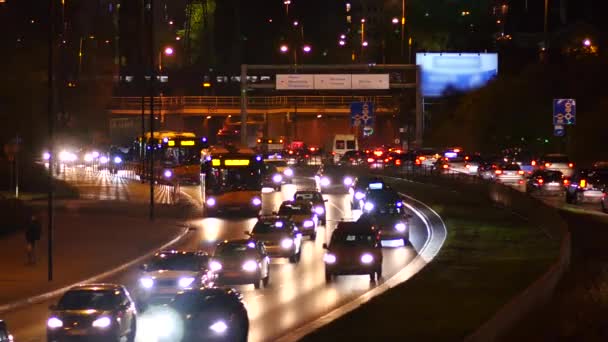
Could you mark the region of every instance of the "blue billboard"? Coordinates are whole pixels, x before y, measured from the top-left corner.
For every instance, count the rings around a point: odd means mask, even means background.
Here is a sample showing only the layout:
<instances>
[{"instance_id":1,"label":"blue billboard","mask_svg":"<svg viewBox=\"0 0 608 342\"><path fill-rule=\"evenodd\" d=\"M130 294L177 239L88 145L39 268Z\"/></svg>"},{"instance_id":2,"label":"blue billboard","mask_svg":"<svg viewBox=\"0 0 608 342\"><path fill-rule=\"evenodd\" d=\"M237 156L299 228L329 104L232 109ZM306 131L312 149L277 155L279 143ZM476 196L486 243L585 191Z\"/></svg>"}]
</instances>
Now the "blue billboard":
<instances>
[{"instance_id":1,"label":"blue billboard","mask_svg":"<svg viewBox=\"0 0 608 342\"><path fill-rule=\"evenodd\" d=\"M443 95L446 90L451 89L461 91L467 91L479 88L486 84L498 74L498 55L495 53L416 53L416 63L421 66L422 80L422 92L424 97L439 97Z\"/></svg>"}]
</instances>

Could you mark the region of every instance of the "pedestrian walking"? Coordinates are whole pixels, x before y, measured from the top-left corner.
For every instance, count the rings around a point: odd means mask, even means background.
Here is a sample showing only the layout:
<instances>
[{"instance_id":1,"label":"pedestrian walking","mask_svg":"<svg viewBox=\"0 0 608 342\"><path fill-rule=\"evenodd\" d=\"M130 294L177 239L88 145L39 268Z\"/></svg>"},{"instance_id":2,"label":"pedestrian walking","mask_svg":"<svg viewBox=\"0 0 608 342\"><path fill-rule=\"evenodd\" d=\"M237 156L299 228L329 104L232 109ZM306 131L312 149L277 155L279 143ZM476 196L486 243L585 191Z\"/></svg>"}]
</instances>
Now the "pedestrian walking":
<instances>
[{"instance_id":1,"label":"pedestrian walking","mask_svg":"<svg viewBox=\"0 0 608 342\"><path fill-rule=\"evenodd\" d=\"M25 235L27 246L27 264L32 265L36 263L36 243L40 240L42 231L41 223L36 215L32 215L30 219L26 228Z\"/></svg>"}]
</instances>

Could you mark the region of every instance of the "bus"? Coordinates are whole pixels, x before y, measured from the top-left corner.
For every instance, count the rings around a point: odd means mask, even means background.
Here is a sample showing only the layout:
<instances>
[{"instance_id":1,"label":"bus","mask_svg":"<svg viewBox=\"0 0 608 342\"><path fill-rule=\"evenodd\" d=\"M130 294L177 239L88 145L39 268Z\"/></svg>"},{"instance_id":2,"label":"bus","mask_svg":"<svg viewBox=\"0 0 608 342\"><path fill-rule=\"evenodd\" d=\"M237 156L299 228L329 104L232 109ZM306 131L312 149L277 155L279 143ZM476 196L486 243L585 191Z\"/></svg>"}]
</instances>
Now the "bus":
<instances>
[{"instance_id":1,"label":"bus","mask_svg":"<svg viewBox=\"0 0 608 342\"><path fill-rule=\"evenodd\" d=\"M201 155L209 148L206 137L198 137L193 132L160 131L155 133L151 139L150 132L138 138L134 145L134 153L137 158L136 173L142 182L151 178L150 158L152 150L154 153L154 178L158 183L165 184L193 184L198 185L200 180L200 169Z\"/></svg>"},{"instance_id":2,"label":"bus","mask_svg":"<svg viewBox=\"0 0 608 342\"><path fill-rule=\"evenodd\" d=\"M257 144L257 148L259 152L266 153L279 152L283 152L285 148L284 143L284 138L259 138L256 140Z\"/></svg>"},{"instance_id":3,"label":"bus","mask_svg":"<svg viewBox=\"0 0 608 342\"><path fill-rule=\"evenodd\" d=\"M217 147L211 149L209 154L202 160L200 177L201 195L203 199L204 212L205 216L213 216L223 213L249 214L255 216L260 213L262 202L261 194L265 175L265 168L262 157L249 148L225 147Z\"/></svg>"}]
</instances>

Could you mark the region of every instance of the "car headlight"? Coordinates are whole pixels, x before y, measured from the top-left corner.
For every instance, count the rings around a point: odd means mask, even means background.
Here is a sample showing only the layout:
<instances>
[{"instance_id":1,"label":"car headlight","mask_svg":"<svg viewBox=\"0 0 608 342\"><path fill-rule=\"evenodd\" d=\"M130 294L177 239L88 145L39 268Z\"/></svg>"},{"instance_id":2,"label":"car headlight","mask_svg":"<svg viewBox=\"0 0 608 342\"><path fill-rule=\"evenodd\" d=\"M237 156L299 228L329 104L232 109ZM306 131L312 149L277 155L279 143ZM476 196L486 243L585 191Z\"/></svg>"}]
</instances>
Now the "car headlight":
<instances>
[{"instance_id":1,"label":"car headlight","mask_svg":"<svg viewBox=\"0 0 608 342\"><path fill-rule=\"evenodd\" d=\"M293 170L289 168L288 168L283 171L283 174L288 177L292 177L294 174Z\"/></svg>"},{"instance_id":2,"label":"car headlight","mask_svg":"<svg viewBox=\"0 0 608 342\"><path fill-rule=\"evenodd\" d=\"M360 259L362 263L367 264L369 264L373 262L374 258L371 254L365 253L367 254L363 254Z\"/></svg>"},{"instance_id":3,"label":"car headlight","mask_svg":"<svg viewBox=\"0 0 608 342\"><path fill-rule=\"evenodd\" d=\"M173 172L170 170L165 170L164 173L164 177L167 178L171 178L173 176Z\"/></svg>"},{"instance_id":4,"label":"car headlight","mask_svg":"<svg viewBox=\"0 0 608 342\"><path fill-rule=\"evenodd\" d=\"M368 212L373 210L374 208L374 204L370 202L365 202L364 207L365 210L368 211Z\"/></svg>"},{"instance_id":5,"label":"car headlight","mask_svg":"<svg viewBox=\"0 0 608 342\"><path fill-rule=\"evenodd\" d=\"M211 261L213 262L210 262L209 266L211 270L211 271L216 272L221 270L223 266L222 265L220 262L216 261Z\"/></svg>"},{"instance_id":6,"label":"car headlight","mask_svg":"<svg viewBox=\"0 0 608 342\"><path fill-rule=\"evenodd\" d=\"M154 285L154 280L151 278L141 278L140 281L140 285L144 288L149 289L153 287Z\"/></svg>"},{"instance_id":7,"label":"car headlight","mask_svg":"<svg viewBox=\"0 0 608 342\"><path fill-rule=\"evenodd\" d=\"M98 151L93 151L91 154L94 159L95 159L99 158L100 154Z\"/></svg>"},{"instance_id":8,"label":"car headlight","mask_svg":"<svg viewBox=\"0 0 608 342\"><path fill-rule=\"evenodd\" d=\"M398 231L400 232L404 232L406 230L406 226L405 224L400 222L400 223L395 224L394 228Z\"/></svg>"},{"instance_id":9,"label":"car headlight","mask_svg":"<svg viewBox=\"0 0 608 342\"><path fill-rule=\"evenodd\" d=\"M396 207L401 208L403 206L403 202L399 201L400 202L396 202Z\"/></svg>"},{"instance_id":10,"label":"car headlight","mask_svg":"<svg viewBox=\"0 0 608 342\"><path fill-rule=\"evenodd\" d=\"M355 194L355 199L360 200L364 198L365 196L366 195L362 192L357 191Z\"/></svg>"},{"instance_id":11,"label":"car headlight","mask_svg":"<svg viewBox=\"0 0 608 342\"><path fill-rule=\"evenodd\" d=\"M320 183L321 181L321 185L326 187L327 186L331 185L329 184L331 183L329 178L327 177L322 177Z\"/></svg>"},{"instance_id":12,"label":"car headlight","mask_svg":"<svg viewBox=\"0 0 608 342\"><path fill-rule=\"evenodd\" d=\"M288 238L281 240L281 247L285 249L288 249L292 247L293 245L293 240L289 238Z\"/></svg>"},{"instance_id":13,"label":"car headlight","mask_svg":"<svg viewBox=\"0 0 608 342\"><path fill-rule=\"evenodd\" d=\"M323 207L317 206L319 207L315 207L315 209L314 209L316 214L319 215L323 215L325 211Z\"/></svg>"},{"instance_id":14,"label":"car headlight","mask_svg":"<svg viewBox=\"0 0 608 342\"><path fill-rule=\"evenodd\" d=\"M50 160L51 156L52 155L48 152L44 152L42 156L44 158L42 159L46 161Z\"/></svg>"},{"instance_id":15,"label":"car headlight","mask_svg":"<svg viewBox=\"0 0 608 342\"><path fill-rule=\"evenodd\" d=\"M345 186L349 186L352 185L353 181L354 180L350 177L345 177L343 180L343 182Z\"/></svg>"},{"instance_id":16,"label":"car headlight","mask_svg":"<svg viewBox=\"0 0 608 342\"><path fill-rule=\"evenodd\" d=\"M99 158L99 162L102 164L107 164L109 161L108 157L104 156L102 156Z\"/></svg>"},{"instance_id":17,"label":"car headlight","mask_svg":"<svg viewBox=\"0 0 608 342\"><path fill-rule=\"evenodd\" d=\"M209 329L218 334L223 334L228 328L227 324L223 321L217 321L210 326Z\"/></svg>"},{"instance_id":18,"label":"car headlight","mask_svg":"<svg viewBox=\"0 0 608 342\"><path fill-rule=\"evenodd\" d=\"M208 198L206 202L207 206L212 207L216 205L216 200L213 198Z\"/></svg>"},{"instance_id":19,"label":"car headlight","mask_svg":"<svg viewBox=\"0 0 608 342\"><path fill-rule=\"evenodd\" d=\"M93 320L92 326L98 328L103 329L107 328L112 324L112 320L108 317L106 316L98 318L94 322Z\"/></svg>"},{"instance_id":20,"label":"car headlight","mask_svg":"<svg viewBox=\"0 0 608 342\"><path fill-rule=\"evenodd\" d=\"M183 288L186 288L192 285L192 284L195 280L195 278L193 277L183 277L178 280L178 285Z\"/></svg>"},{"instance_id":21,"label":"car headlight","mask_svg":"<svg viewBox=\"0 0 608 342\"><path fill-rule=\"evenodd\" d=\"M54 329L61 328L63 325L63 321L56 317L50 317L47 322L47 326L52 329Z\"/></svg>"},{"instance_id":22,"label":"car headlight","mask_svg":"<svg viewBox=\"0 0 608 342\"><path fill-rule=\"evenodd\" d=\"M115 156L113 160L115 164L119 164L122 163L122 158L118 156Z\"/></svg>"},{"instance_id":23,"label":"car headlight","mask_svg":"<svg viewBox=\"0 0 608 342\"><path fill-rule=\"evenodd\" d=\"M83 158L85 162L91 162L93 159L93 155L89 153L86 153Z\"/></svg>"},{"instance_id":24,"label":"car headlight","mask_svg":"<svg viewBox=\"0 0 608 342\"><path fill-rule=\"evenodd\" d=\"M323 258L325 263L330 264L334 264L336 261L336 256L334 254L326 253Z\"/></svg>"},{"instance_id":25,"label":"car headlight","mask_svg":"<svg viewBox=\"0 0 608 342\"><path fill-rule=\"evenodd\" d=\"M308 228L312 227L314 226L314 222L311 220L307 220L303 222L303 227Z\"/></svg>"},{"instance_id":26,"label":"car headlight","mask_svg":"<svg viewBox=\"0 0 608 342\"><path fill-rule=\"evenodd\" d=\"M242 269L248 272L252 272L257 270L258 265L257 264L254 260L248 260L242 265Z\"/></svg>"},{"instance_id":27,"label":"car headlight","mask_svg":"<svg viewBox=\"0 0 608 342\"><path fill-rule=\"evenodd\" d=\"M272 178L273 182L278 183L280 183L282 180L282 176L278 174L275 174Z\"/></svg>"},{"instance_id":28,"label":"car headlight","mask_svg":"<svg viewBox=\"0 0 608 342\"><path fill-rule=\"evenodd\" d=\"M262 203L261 199L257 197L256 197L252 199L252 204L255 206L260 206Z\"/></svg>"}]
</instances>

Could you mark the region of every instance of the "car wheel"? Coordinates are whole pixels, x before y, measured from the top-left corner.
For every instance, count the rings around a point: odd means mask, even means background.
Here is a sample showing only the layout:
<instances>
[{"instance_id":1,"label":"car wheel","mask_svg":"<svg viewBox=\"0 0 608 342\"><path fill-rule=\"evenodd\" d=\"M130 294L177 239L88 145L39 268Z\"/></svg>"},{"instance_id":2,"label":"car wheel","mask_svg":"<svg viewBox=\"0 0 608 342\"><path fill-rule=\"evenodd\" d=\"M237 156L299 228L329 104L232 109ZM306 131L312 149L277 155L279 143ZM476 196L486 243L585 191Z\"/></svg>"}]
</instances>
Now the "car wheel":
<instances>
[{"instance_id":1,"label":"car wheel","mask_svg":"<svg viewBox=\"0 0 608 342\"><path fill-rule=\"evenodd\" d=\"M310 236L311 241L315 241L316 239L317 233L315 232L317 231L313 232Z\"/></svg>"},{"instance_id":2,"label":"car wheel","mask_svg":"<svg viewBox=\"0 0 608 342\"><path fill-rule=\"evenodd\" d=\"M378 280L382 277L382 267L380 267L376 270L375 274L376 272L376 276Z\"/></svg>"},{"instance_id":3,"label":"car wheel","mask_svg":"<svg viewBox=\"0 0 608 342\"><path fill-rule=\"evenodd\" d=\"M330 283L332 280L332 274L330 272L326 271L325 272L325 279L327 283Z\"/></svg>"},{"instance_id":4,"label":"car wheel","mask_svg":"<svg viewBox=\"0 0 608 342\"><path fill-rule=\"evenodd\" d=\"M255 289L259 289L261 288L261 284L262 280L260 279L256 279L253 283Z\"/></svg>"},{"instance_id":5,"label":"car wheel","mask_svg":"<svg viewBox=\"0 0 608 342\"><path fill-rule=\"evenodd\" d=\"M405 247L407 247L409 242L409 238L405 237L402 240L404 248Z\"/></svg>"},{"instance_id":6,"label":"car wheel","mask_svg":"<svg viewBox=\"0 0 608 342\"><path fill-rule=\"evenodd\" d=\"M127 336L127 342L133 342L135 341L136 333L136 317L133 317L133 321L131 324L131 326L129 334Z\"/></svg>"},{"instance_id":7,"label":"car wheel","mask_svg":"<svg viewBox=\"0 0 608 342\"><path fill-rule=\"evenodd\" d=\"M583 193L581 192L577 192L575 196L575 202L573 203L578 204L579 204L583 202L584 196L583 198Z\"/></svg>"},{"instance_id":8,"label":"car wheel","mask_svg":"<svg viewBox=\"0 0 608 342\"><path fill-rule=\"evenodd\" d=\"M375 282L376 280L376 272L372 272L368 275L370 276L370 280L371 282Z\"/></svg>"},{"instance_id":9,"label":"car wheel","mask_svg":"<svg viewBox=\"0 0 608 342\"><path fill-rule=\"evenodd\" d=\"M289 262L292 263L297 263L299 261L298 254L293 254L293 255L289 257Z\"/></svg>"},{"instance_id":10,"label":"car wheel","mask_svg":"<svg viewBox=\"0 0 608 342\"><path fill-rule=\"evenodd\" d=\"M268 270L268 273L266 277L262 279L262 280L264 287L267 287L269 284L270 277L270 273Z\"/></svg>"}]
</instances>

